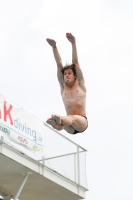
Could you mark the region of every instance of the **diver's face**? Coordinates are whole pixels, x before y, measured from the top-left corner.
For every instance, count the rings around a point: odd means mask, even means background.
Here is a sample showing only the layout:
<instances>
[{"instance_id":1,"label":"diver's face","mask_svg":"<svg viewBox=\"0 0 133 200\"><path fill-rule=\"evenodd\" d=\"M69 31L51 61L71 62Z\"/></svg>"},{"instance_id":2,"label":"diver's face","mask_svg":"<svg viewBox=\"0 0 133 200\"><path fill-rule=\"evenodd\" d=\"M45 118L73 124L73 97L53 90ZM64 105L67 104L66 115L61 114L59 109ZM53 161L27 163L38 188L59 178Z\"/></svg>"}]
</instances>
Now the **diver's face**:
<instances>
[{"instance_id":1,"label":"diver's face","mask_svg":"<svg viewBox=\"0 0 133 200\"><path fill-rule=\"evenodd\" d=\"M64 80L66 83L70 83L74 82L76 77L73 72L72 69L66 69L64 72Z\"/></svg>"}]
</instances>

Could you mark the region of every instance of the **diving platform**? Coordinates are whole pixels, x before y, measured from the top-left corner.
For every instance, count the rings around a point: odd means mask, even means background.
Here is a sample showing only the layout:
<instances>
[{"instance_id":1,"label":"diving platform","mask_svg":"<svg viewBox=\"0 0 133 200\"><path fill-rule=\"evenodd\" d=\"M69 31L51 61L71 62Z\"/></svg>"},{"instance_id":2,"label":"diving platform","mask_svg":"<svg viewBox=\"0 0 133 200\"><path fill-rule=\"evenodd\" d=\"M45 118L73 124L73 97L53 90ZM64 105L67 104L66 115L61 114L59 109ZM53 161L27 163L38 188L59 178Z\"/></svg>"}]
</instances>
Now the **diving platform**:
<instances>
[{"instance_id":1,"label":"diving platform","mask_svg":"<svg viewBox=\"0 0 133 200\"><path fill-rule=\"evenodd\" d=\"M0 109L0 199L9 200L37 200L35 199L44 200L73 200L84 199L86 191L88 191L87 185L86 174L86 150L66 137L43 122L37 122L37 126L35 128L35 120L34 123L34 128L32 125L33 123L29 124L24 115L25 111L17 107L18 111L13 111L14 104L11 103L4 100L4 109L2 112L2 102ZM32 127L30 132L24 132L24 127L27 131L29 129L26 127ZM26 113L31 122L33 116ZM20 110L22 111L22 116L24 117L24 121L21 117ZM20 121L25 126L20 126ZM37 128L41 125L42 129ZM39 136L37 136L37 129L38 131ZM19 122L18 124L17 119Z\"/></svg>"}]
</instances>

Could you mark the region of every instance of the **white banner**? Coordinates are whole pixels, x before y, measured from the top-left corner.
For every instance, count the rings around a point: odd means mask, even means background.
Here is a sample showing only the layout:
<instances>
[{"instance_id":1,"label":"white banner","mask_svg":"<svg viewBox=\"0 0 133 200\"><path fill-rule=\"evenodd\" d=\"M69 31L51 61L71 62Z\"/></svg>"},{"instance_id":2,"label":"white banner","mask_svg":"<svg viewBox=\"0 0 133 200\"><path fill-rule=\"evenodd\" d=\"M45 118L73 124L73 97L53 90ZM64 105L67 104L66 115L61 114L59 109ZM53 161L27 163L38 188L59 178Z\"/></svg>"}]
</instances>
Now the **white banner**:
<instances>
[{"instance_id":1,"label":"white banner","mask_svg":"<svg viewBox=\"0 0 133 200\"><path fill-rule=\"evenodd\" d=\"M30 114L25 111L20 107L11 102L1 95L0 96L0 136L2 136L10 143L18 144L17 147L20 147L21 151L23 149L27 150L33 154L39 155L39 157L44 155L44 125L43 121L37 119L37 118Z\"/></svg>"}]
</instances>

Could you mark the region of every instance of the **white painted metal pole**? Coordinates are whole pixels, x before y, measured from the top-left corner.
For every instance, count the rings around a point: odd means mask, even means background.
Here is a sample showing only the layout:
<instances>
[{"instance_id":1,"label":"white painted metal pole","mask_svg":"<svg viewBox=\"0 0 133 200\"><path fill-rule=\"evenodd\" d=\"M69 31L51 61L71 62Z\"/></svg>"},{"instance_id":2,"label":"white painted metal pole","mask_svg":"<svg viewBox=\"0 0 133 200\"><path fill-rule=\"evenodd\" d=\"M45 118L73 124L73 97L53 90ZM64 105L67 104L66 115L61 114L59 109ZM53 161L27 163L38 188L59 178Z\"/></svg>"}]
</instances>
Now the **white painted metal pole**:
<instances>
[{"instance_id":1,"label":"white painted metal pole","mask_svg":"<svg viewBox=\"0 0 133 200\"><path fill-rule=\"evenodd\" d=\"M42 165L43 163L42 168L42 175L44 175L45 163L45 157L42 157Z\"/></svg>"},{"instance_id":2,"label":"white painted metal pole","mask_svg":"<svg viewBox=\"0 0 133 200\"><path fill-rule=\"evenodd\" d=\"M80 164L79 151L79 146L77 146L77 167L78 171L77 169L78 173L78 184L80 187Z\"/></svg>"},{"instance_id":3,"label":"white painted metal pole","mask_svg":"<svg viewBox=\"0 0 133 200\"><path fill-rule=\"evenodd\" d=\"M20 186L16 194L13 199L16 200L17 200L26 182L28 178L29 174L32 174L30 173L26 173Z\"/></svg>"},{"instance_id":4,"label":"white painted metal pole","mask_svg":"<svg viewBox=\"0 0 133 200\"><path fill-rule=\"evenodd\" d=\"M75 178L75 184L76 182L76 173L77 175L76 170L76 154L74 154L74 166Z\"/></svg>"}]
</instances>

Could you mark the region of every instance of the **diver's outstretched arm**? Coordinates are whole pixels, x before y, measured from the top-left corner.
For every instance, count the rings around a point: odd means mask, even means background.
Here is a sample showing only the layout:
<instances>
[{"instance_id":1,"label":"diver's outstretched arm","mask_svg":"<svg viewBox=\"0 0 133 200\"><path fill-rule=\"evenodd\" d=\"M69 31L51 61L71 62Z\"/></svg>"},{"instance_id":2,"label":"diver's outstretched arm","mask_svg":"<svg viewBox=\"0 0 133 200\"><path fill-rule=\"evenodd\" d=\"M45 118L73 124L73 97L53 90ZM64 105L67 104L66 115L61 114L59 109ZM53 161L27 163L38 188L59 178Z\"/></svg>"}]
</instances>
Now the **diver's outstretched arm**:
<instances>
[{"instance_id":1,"label":"diver's outstretched arm","mask_svg":"<svg viewBox=\"0 0 133 200\"><path fill-rule=\"evenodd\" d=\"M56 41L52 39L47 38L46 41L47 39L48 44L52 47L54 56L57 66L57 76L61 87L62 87L63 81L63 75L61 70L63 69L62 61L59 53L56 45Z\"/></svg>"},{"instance_id":2,"label":"diver's outstretched arm","mask_svg":"<svg viewBox=\"0 0 133 200\"><path fill-rule=\"evenodd\" d=\"M62 61L59 53L56 45L56 41L55 41L52 39L46 38L48 39L46 39L49 44L53 49L53 53L55 58L55 60L57 64L57 66L62 68Z\"/></svg>"},{"instance_id":3,"label":"diver's outstretched arm","mask_svg":"<svg viewBox=\"0 0 133 200\"><path fill-rule=\"evenodd\" d=\"M79 80L84 82L84 79L82 71L79 64L77 50L76 44L76 40L74 36L70 33L66 33L66 35L67 39L71 42L72 46L72 62L76 67L76 71L77 77Z\"/></svg>"},{"instance_id":4,"label":"diver's outstretched arm","mask_svg":"<svg viewBox=\"0 0 133 200\"><path fill-rule=\"evenodd\" d=\"M66 33L66 35L67 39L71 42L72 46L72 63L75 64L79 64L78 61L78 57L76 44L76 40L74 36L70 33Z\"/></svg>"}]
</instances>

